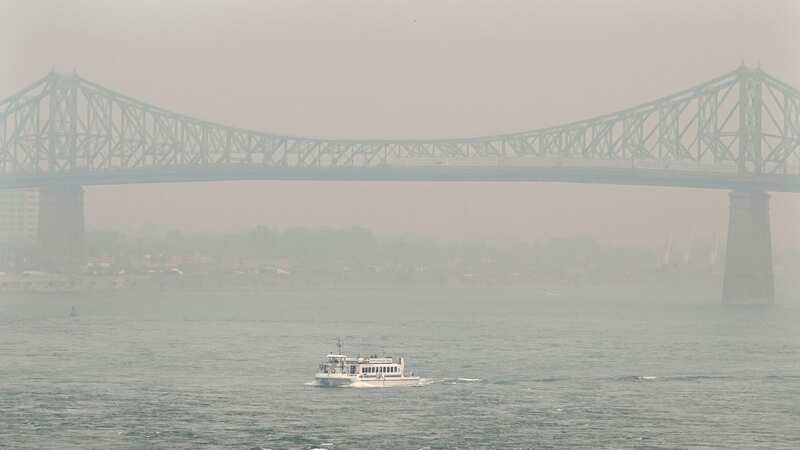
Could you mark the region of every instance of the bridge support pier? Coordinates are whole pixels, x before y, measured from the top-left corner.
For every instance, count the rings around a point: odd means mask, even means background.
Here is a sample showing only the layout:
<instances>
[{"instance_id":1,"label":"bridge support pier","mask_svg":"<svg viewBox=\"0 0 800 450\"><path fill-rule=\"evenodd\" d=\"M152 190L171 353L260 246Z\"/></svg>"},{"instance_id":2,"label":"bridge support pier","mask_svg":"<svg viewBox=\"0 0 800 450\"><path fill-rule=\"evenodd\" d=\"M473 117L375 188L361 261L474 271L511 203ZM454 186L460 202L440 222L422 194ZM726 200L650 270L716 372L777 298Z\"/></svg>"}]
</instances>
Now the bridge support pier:
<instances>
[{"instance_id":1,"label":"bridge support pier","mask_svg":"<svg viewBox=\"0 0 800 450\"><path fill-rule=\"evenodd\" d=\"M38 238L39 258L43 268L49 271L68 273L77 273L82 267L85 259L84 248L84 223L83 188L78 185L63 185L59 184L40 187L39 194Z\"/></svg>"},{"instance_id":2,"label":"bridge support pier","mask_svg":"<svg viewBox=\"0 0 800 450\"><path fill-rule=\"evenodd\" d=\"M774 304L774 284L769 213L769 194L760 190L748 191L739 190L730 192L729 218L725 268L722 293L722 304Z\"/></svg>"}]
</instances>

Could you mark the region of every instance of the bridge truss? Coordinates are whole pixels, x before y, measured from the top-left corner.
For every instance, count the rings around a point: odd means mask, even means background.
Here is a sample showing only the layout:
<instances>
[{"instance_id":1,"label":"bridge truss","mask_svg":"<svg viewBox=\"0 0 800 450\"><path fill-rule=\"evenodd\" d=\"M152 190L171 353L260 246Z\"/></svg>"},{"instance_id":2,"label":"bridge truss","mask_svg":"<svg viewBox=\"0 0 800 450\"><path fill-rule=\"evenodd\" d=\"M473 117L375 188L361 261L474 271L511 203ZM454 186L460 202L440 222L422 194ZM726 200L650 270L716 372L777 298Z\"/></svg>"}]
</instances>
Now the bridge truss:
<instances>
[{"instance_id":1,"label":"bridge truss","mask_svg":"<svg viewBox=\"0 0 800 450\"><path fill-rule=\"evenodd\" d=\"M800 178L800 91L757 69L741 67L734 71L689 89L629 109L560 126L510 134L459 139L423 140L386 140L322 139L288 136L224 126L165 110L106 88L75 75L50 74L0 103L0 177L33 177L39 179L85 173L227 168L356 168L447 165L484 166L539 166L624 167L636 170L695 170L705 173L744 176L777 175Z\"/></svg>"}]
</instances>

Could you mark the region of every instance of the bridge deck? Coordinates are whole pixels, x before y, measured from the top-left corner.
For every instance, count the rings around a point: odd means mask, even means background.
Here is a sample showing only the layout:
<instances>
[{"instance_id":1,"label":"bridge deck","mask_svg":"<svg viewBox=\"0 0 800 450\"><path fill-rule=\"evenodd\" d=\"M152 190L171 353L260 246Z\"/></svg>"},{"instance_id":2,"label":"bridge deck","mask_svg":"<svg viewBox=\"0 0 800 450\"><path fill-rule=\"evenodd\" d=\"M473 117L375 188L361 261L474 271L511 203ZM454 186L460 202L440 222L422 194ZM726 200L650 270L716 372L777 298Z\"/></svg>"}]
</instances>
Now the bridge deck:
<instances>
[{"instance_id":1,"label":"bridge deck","mask_svg":"<svg viewBox=\"0 0 800 450\"><path fill-rule=\"evenodd\" d=\"M67 175L37 175L0 177L0 188L37 187L60 183L84 185L105 185L141 183L195 182L243 180L308 180L331 181L439 181L462 182L555 182L624 185L638 185L689 188L739 190L759 190L779 192L800 192L800 177L785 175L750 175L710 173L686 170L626 169L618 168L531 167L477 166L408 166L346 167L284 167L220 166L216 167L202 167L170 168L161 170L139 169L73 172Z\"/></svg>"}]
</instances>

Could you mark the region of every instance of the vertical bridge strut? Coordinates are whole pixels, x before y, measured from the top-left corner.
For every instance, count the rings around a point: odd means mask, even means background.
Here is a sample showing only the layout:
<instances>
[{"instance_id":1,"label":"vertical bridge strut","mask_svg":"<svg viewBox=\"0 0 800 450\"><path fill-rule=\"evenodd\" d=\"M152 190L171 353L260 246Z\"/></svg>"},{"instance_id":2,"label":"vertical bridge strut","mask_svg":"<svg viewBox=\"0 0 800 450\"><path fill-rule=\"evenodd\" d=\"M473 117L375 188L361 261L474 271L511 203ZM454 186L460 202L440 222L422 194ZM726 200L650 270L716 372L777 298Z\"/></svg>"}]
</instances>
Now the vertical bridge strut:
<instances>
[{"instance_id":1,"label":"vertical bridge strut","mask_svg":"<svg viewBox=\"0 0 800 450\"><path fill-rule=\"evenodd\" d=\"M723 281L722 298L723 304L772 304L774 300L774 283L769 210L769 194L759 190L751 191L734 191L730 193L729 217L725 269Z\"/></svg>"},{"instance_id":2,"label":"vertical bridge strut","mask_svg":"<svg viewBox=\"0 0 800 450\"><path fill-rule=\"evenodd\" d=\"M39 188L38 259L41 265L49 271L69 273L77 273L85 264L83 188L79 185L65 184L53 184Z\"/></svg>"},{"instance_id":3,"label":"vertical bridge strut","mask_svg":"<svg viewBox=\"0 0 800 450\"><path fill-rule=\"evenodd\" d=\"M769 194L763 190L753 189L749 190L735 190L730 193L729 214L725 269L723 278L722 299L723 304L772 304L774 300L774 282L769 209ZM739 172L757 175L762 174L764 170L762 148L763 133L762 112L764 106L762 98L763 92L761 79L756 71L743 70L739 80Z\"/></svg>"}]
</instances>

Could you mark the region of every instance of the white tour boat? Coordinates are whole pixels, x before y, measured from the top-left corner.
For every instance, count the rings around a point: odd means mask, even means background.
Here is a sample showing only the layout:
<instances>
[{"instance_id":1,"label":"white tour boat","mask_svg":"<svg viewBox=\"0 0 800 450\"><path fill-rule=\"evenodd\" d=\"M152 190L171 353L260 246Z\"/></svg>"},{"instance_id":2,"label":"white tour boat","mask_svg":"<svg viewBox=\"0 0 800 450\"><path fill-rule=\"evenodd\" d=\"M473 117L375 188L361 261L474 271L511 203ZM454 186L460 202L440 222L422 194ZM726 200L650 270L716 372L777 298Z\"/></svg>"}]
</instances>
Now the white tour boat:
<instances>
[{"instance_id":1,"label":"white tour boat","mask_svg":"<svg viewBox=\"0 0 800 450\"><path fill-rule=\"evenodd\" d=\"M315 377L316 385L334 387L341 386L372 387L411 386L420 385L420 378L411 371L406 370L404 357L396 359L386 356L353 357L343 354L341 341L337 341L338 354L328 354L324 362L320 364L318 372Z\"/></svg>"}]
</instances>

